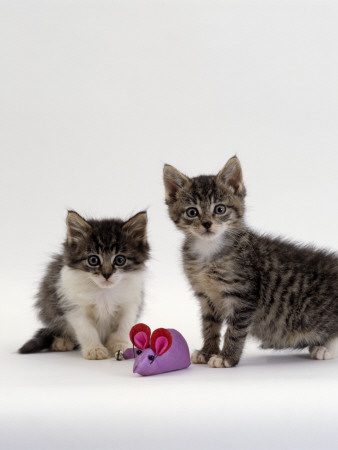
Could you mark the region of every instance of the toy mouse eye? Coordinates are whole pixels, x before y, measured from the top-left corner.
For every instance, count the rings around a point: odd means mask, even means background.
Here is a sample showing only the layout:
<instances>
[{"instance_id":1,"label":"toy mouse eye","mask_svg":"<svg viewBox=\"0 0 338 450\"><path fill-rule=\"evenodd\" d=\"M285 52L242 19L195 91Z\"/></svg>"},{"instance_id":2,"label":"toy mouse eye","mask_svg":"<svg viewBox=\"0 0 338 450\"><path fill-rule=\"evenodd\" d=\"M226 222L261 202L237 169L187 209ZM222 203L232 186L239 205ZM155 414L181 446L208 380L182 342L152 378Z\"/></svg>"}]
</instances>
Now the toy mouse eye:
<instances>
[{"instance_id":1,"label":"toy mouse eye","mask_svg":"<svg viewBox=\"0 0 338 450\"><path fill-rule=\"evenodd\" d=\"M198 216L199 214L198 210L196 209L198 208L191 207L186 210L186 215L190 218L194 218Z\"/></svg>"},{"instance_id":2,"label":"toy mouse eye","mask_svg":"<svg viewBox=\"0 0 338 450\"><path fill-rule=\"evenodd\" d=\"M154 361L155 358L154 355L149 355L148 358L150 361Z\"/></svg>"},{"instance_id":3,"label":"toy mouse eye","mask_svg":"<svg viewBox=\"0 0 338 450\"><path fill-rule=\"evenodd\" d=\"M137 350L136 353L138 355L142 354L142 350Z\"/></svg>"},{"instance_id":4,"label":"toy mouse eye","mask_svg":"<svg viewBox=\"0 0 338 450\"><path fill-rule=\"evenodd\" d=\"M100 261L99 257L95 255L92 255L88 257L88 261L87 259L89 265L93 267L100 265Z\"/></svg>"}]
</instances>

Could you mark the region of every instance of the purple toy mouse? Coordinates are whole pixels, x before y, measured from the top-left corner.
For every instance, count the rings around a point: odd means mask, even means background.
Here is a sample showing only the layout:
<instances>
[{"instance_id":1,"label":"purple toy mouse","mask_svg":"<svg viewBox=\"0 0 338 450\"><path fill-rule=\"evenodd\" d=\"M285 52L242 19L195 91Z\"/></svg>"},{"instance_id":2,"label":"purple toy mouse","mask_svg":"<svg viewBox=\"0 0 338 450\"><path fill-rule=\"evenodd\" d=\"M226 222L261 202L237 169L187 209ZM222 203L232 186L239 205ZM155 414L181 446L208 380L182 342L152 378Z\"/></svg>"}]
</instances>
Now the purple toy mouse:
<instances>
[{"instance_id":1,"label":"purple toy mouse","mask_svg":"<svg viewBox=\"0 0 338 450\"><path fill-rule=\"evenodd\" d=\"M152 334L149 327L144 324L136 324L130 331L130 338L133 345L138 350L129 349L123 354L126 359L131 356L129 350L133 351L135 358L133 372L142 375L152 375L186 368L190 366L190 352L186 341L182 335L177 330L160 328L155 330Z\"/></svg>"}]
</instances>

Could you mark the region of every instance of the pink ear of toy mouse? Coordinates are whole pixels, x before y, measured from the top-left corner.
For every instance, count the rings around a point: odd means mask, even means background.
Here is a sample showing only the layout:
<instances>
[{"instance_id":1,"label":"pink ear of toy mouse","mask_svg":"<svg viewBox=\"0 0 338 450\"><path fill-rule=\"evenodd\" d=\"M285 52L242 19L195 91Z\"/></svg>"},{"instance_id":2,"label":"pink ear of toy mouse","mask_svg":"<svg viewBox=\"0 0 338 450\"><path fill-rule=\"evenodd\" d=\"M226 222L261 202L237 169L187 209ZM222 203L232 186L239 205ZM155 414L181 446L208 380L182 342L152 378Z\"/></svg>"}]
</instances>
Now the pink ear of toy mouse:
<instances>
[{"instance_id":1,"label":"pink ear of toy mouse","mask_svg":"<svg viewBox=\"0 0 338 450\"><path fill-rule=\"evenodd\" d=\"M136 324L138 325L133 326L131 330L130 331L130 339L134 346L142 350L149 347L151 332L150 328L146 325L142 323Z\"/></svg>"},{"instance_id":2,"label":"pink ear of toy mouse","mask_svg":"<svg viewBox=\"0 0 338 450\"><path fill-rule=\"evenodd\" d=\"M123 359L132 359L136 357L137 353L134 348L135 347L140 350L144 351L143 350L149 347L150 341L151 331L149 327L142 323L140 323L133 326L130 331L129 336L132 343L133 347L125 350L123 354Z\"/></svg>"},{"instance_id":3,"label":"pink ear of toy mouse","mask_svg":"<svg viewBox=\"0 0 338 450\"><path fill-rule=\"evenodd\" d=\"M155 354L159 356L163 355L163 354L169 350L172 344L172 336L169 330L163 328L159 328L154 331L151 337L151 347Z\"/></svg>"}]
</instances>

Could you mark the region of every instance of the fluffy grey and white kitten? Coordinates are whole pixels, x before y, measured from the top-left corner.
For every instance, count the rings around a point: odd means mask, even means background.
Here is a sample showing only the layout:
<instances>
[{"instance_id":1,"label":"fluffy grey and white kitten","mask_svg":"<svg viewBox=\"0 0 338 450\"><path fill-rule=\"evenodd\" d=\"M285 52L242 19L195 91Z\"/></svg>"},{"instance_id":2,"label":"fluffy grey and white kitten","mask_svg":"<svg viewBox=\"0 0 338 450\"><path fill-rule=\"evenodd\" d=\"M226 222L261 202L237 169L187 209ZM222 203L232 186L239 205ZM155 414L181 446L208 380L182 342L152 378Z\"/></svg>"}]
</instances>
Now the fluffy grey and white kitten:
<instances>
[{"instance_id":1,"label":"fluffy grey and white kitten","mask_svg":"<svg viewBox=\"0 0 338 450\"><path fill-rule=\"evenodd\" d=\"M179 229L183 230L186 237L183 249L184 270L200 303L202 316L202 327L204 342L202 349L192 354L192 363L207 363L212 367L233 367L239 362L247 335L251 334L260 340L263 348L309 348L312 358L321 360L334 358L338 353L338 256L306 246L295 245L282 240L259 235L246 227L244 220L244 199L246 194L239 160L233 156L216 176L200 176L190 179L168 164L164 168L164 181L169 215ZM221 326L225 321L227 325L223 345L219 348Z\"/></svg>"},{"instance_id":2,"label":"fluffy grey and white kitten","mask_svg":"<svg viewBox=\"0 0 338 450\"><path fill-rule=\"evenodd\" d=\"M143 301L143 290L145 263L149 255L149 247L146 236L147 213L140 212L125 222L117 219L101 220L86 220L74 211L69 211L67 218L67 238L63 246L63 252L55 256L49 265L38 292L36 306L39 310L39 316L45 327L39 330L32 339L20 348L19 353L32 353L47 349L55 351L69 351L79 345L85 359L107 359L110 354L122 360L122 353L129 345L129 331L141 312Z\"/></svg>"}]
</instances>

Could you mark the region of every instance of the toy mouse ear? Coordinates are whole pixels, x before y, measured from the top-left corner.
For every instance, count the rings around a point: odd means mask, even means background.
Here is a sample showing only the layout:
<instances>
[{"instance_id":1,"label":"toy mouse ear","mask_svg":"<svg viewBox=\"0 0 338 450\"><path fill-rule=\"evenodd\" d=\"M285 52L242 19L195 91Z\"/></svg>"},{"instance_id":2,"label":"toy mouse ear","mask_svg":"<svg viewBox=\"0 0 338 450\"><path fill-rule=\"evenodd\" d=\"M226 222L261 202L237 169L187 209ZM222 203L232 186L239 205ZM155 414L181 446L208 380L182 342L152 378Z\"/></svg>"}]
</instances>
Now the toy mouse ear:
<instances>
[{"instance_id":1,"label":"toy mouse ear","mask_svg":"<svg viewBox=\"0 0 338 450\"><path fill-rule=\"evenodd\" d=\"M151 339L151 347L155 354L159 356L163 354L167 351L168 351L172 344L172 336L169 330L162 328L160 328L155 330L152 334Z\"/></svg>"},{"instance_id":2,"label":"toy mouse ear","mask_svg":"<svg viewBox=\"0 0 338 450\"><path fill-rule=\"evenodd\" d=\"M142 323L141 323L134 325L131 329L129 334L131 342L135 346L139 349L143 350L149 347L151 332L150 328L146 325Z\"/></svg>"}]
</instances>

